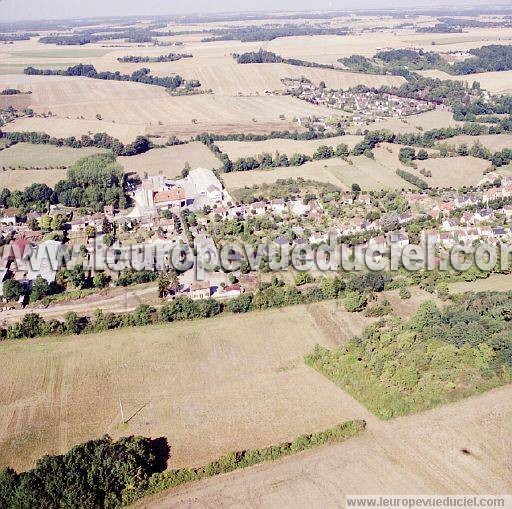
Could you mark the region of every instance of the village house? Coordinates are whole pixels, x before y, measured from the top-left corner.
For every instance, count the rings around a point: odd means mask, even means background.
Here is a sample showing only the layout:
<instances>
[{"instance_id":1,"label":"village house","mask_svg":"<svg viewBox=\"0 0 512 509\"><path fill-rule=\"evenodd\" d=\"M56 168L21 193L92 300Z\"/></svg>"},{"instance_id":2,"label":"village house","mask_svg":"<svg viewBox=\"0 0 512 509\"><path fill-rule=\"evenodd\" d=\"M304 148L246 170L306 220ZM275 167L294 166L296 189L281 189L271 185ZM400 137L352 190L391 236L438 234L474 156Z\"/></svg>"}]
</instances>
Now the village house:
<instances>
[{"instance_id":1,"label":"village house","mask_svg":"<svg viewBox=\"0 0 512 509\"><path fill-rule=\"evenodd\" d=\"M210 281L200 281L191 283L189 291L190 298L194 300L203 300L207 299L211 297L211 288Z\"/></svg>"}]
</instances>

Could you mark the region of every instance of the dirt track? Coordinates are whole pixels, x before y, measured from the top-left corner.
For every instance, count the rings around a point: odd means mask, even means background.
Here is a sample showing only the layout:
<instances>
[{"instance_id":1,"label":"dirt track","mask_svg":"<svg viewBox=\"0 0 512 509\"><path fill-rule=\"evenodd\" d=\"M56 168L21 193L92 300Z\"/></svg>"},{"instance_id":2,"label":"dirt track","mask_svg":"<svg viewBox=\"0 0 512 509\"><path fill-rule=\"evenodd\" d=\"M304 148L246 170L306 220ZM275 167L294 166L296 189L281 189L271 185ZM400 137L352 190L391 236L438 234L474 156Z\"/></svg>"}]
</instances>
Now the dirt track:
<instances>
[{"instance_id":1,"label":"dirt track","mask_svg":"<svg viewBox=\"0 0 512 509\"><path fill-rule=\"evenodd\" d=\"M510 437L512 430L512 384L491 392L421 414L399 418L390 422L382 422L370 417L367 432L358 438L286 459L276 464L268 464L190 485L139 504L137 508L160 509L192 507L196 508L217 507L279 508L344 507L346 494L504 494L512 492L512 444Z\"/></svg>"}]
</instances>

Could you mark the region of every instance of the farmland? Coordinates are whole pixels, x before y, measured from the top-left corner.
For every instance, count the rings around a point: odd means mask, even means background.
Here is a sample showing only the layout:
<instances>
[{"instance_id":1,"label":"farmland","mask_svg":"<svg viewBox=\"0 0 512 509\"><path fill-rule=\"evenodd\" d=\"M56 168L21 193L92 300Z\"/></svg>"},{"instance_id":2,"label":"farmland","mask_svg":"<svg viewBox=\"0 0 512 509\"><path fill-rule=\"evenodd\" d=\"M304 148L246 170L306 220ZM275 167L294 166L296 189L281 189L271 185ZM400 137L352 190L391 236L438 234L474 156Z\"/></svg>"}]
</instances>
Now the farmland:
<instances>
[{"instance_id":1,"label":"farmland","mask_svg":"<svg viewBox=\"0 0 512 509\"><path fill-rule=\"evenodd\" d=\"M396 189L408 188L412 186L395 174L395 168L380 163L378 159L374 160L363 156L350 157L353 163L352 165L342 159L337 158L308 162L299 167L291 167L266 170L259 170L247 172L234 172L223 176L225 183L229 189L233 189L266 183L272 183L279 179L300 177L333 184L343 189L350 189L352 184L357 183L365 190Z\"/></svg>"},{"instance_id":2,"label":"farmland","mask_svg":"<svg viewBox=\"0 0 512 509\"><path fill-rule=\"evenodd\" d=\"M32 170L22 169L10 170L1 171L0 176L0 182L2 187L14 190L22 190L34 183L43 183L51 186L57 183L57 182L65 177L66 173L66 169L53 169L49 170L41 169Z\"/></svg>"},{"instance_id":3,"label":"farmland","mask_svg":"<svg viewBox=\"0 0 512 509\"><path fill-rule=\"evenodd\" d=\"M171 466L202 464L227 451L277 442L367 414L365 410L324 378L303 364L302 357L318 343L332 345L360 331L366 321L357 315L341 312L333 302L237 316L235 332L231 315L207 321L134 329L77 337L5 343L0 345L0 381L5 390L0 397L0 465L28 468L41 454L63 452L76 443L109 433L114 436L133 434L168 437L172 447ZM119 397L130 422L126 428L120 428Z\"/></svg>"},{"instance_id":4,"label":"farmland","mask_svg":"<svg viewBox=\"0 0 512 509\"><path fill-rule=\"evenodd\" d=\"M349 135L324 139L301 141L285 139L271 139L263 141L246 141L242 142L234 141L218 142L217 144L222 151L228 154L231 160L235 160L241 157L253 157L265 152L273 154L277 151L290 157L294 153L299 153L311 156L318 147L324 145L335 148L339 144L344 142L351 150L362 138L361 136Z\"/></svg>"},{"instance_id":5,"label":"farmland","mask_svg":"<svg viewBox=\"0 0 512 509\"><path fill-rule=\"evenodd\" d=\"M97 148L91 147L77 149L68 147L59 147L40 145L36 145L25 143L18 143L0 152L0 168L40 168L62 166L69 166L82 157L97 153L103 152L103 150Z\"/></svg>"},{"instance_id":6,"label":"farmland","mask_svg":"<svg viewBox=\"0 0 512 509\"><path fill-rule=\"evenodd\" d=\"M126 172L136 172L143 178L144 172L151 174L162 174L168 177L174 177L180 174L186 163L189 163L191 168L201 167L211 169L219 167L221 163L206 146L199 142L192 142L187 144L164 148L157 148L136 156L118 158L119 163L123 166Z\"/></svg>"},{"instance_id":7,"label":"farmland","mask_svg":"<svg viewBox=\"0 0 512 509\"><path fill-rule=\"evenodd\" d=\"M399 494L408 495L420 493L470 494L508 493L510 480L509 458L512 451L508 437L512 430L511 386L506 386L488 393L423 413L383 423L369 420L367 432L362 436L347 442L289 458L277 464L267 464L242 472L234 473L158 495L135 507L154 509L175 508L190 505L208 505L213 499L218 506L250 501L259 506L310 507L316 504L322 507L339 507L339 502L347 495L363 493Z\"/></svg>"}]
</instances>

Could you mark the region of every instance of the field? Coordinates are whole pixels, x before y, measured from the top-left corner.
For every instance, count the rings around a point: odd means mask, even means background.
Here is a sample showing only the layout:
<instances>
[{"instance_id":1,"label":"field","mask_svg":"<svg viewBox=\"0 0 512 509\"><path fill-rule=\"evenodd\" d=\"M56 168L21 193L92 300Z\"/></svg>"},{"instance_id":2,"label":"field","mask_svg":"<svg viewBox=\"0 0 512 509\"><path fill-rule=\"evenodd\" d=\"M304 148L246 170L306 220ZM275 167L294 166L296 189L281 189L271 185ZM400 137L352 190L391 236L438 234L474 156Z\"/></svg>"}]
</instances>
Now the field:
<instances>
[{"instance_id":1,"label":"field","mask_svg":"<svg viewBox=\"0 0 512 509\"><path fill-rule=\"evenodd\" d=\"M304 364L303 358L317 343L332 347L360 333L365 326L375 320L358 313L347 313L335 301L236 316L235 330L233 316L221 316L210 320L121 330L87 336L5 342L0 343L0 382L4 388L0 396L0 467L8 464L18 468L29 468L41 454L64 452L74 444L108 433L114 436L137 434L154 437L168 436L172 449L170 466L202 464L228 451L279 442L303 433L322 429L342 421L369 414L366 410L322 376ZM429 294L415 290L412 299L403 304L395 292L385 292L398 316L409 317ZM122 401L129 424L126 428L120 427L119 397Z\"/></svg>"},{"instance_id":2,"label":"field","mask_svg":"<svg viewBox=\"0 0 512 509\"><path fill-rule=\"evenodd\" d=\"M410 495L423 494L508 494L510 490L510 458L512 447L509 437L512 432L512 386L509 385L469 399L422 413L385 422L375 421L367 414L367 431L361 436L345 442L288 458L275 464L268 464L181 487L146 500L135 506L140 509L167 509L192 506L207 507L214 501L216 506L241 506L299 508L315 507L334 508L345 507L345 496L356 494Z\"/></svg>"},{"instance_id":3,"label":"field","mask_svg":"<svg viewBox=\"0 0 512 509\"><path fill-rule=\"evenodd\" d=\"M487 278L469 282L461 282L451 283L449 286L450 293L454 294L468 292L501 291L512 291L512 278L510 275L500 274L492 274Z\"/></svg>"},{"instance_id":4,"label":"field","mask_svg":"<svg viewBox=\"0 0 512 509\"><path fill-rule=\"evenodd\" d=\"M437 78L444 80L451 80L462 81L471 86L474 81L479 82L482 88L487 90L492 93L511 93L512 89L512 71L508 71L492 72L471 74L462 76L453 76L442 71L434 70L428 71L421 71L420 74L430 77Z\"/></svg>"},{"instance_id":5,"label":"field","mask_svg":"<svg viewBox=\"0 0 512 509\"><path fill-rule=\"evenodd\" d=\"M490 165L489 161L472 157L452 157L446 158L429 159L424 161L418 161L418 170L425 169L432 172L432 177L426 178L422 177L419 171L411 171L425 180L432 187L451 187L458 188L470 185L476 185L483 178L483 173Z\"/></svg>"},{"instance_id":6,"label":"field","mask_svg":"<svg viewBox=\"0 0 512 509\"><path fill-rule=\"evenodd\" d=\"M475 136L463 135L448 139L446 142L449 145L459 145L465 142L469 148L477 141L493 152L512 147L512 134L500 134L498 135L485 135Z\"/></svg>"},{"instance_id":7,"label":"field","mask_svg":"<svg viewBox=\"0 0 512 509\"><path fill-rule=\"evenodd\" d=\"M64 452L74 444L108 433L114 435L141 434L154 437L167 436L172 447L171 466L201 464L227 451L282 441L308 431L318 430L361 415L361 408L332 384L303 364L302 357L318 343L330 345L348 335L360 332L365 320L339 311L333 302L307 307L303 306L237 317L235 331L231 315L204 322L139 328L79 337L4 343L0 345L0 381L4 389L0 398L0 467L9 464L17 468L28 468L41 454ZM120 430L119 397L122 401L129 426ZM334 326L337 337L330 335Z\"/></svg>"},{"instance_id":8,"label":"field","mask_svg":"<svg viewBox=\"0 0 512 509\"><path fill-rule=\"evenodd\" d=\"M136 172L142 177L146 171L151 174L162 174L168 177L174 177L179 175L187 162L193 168L201 167L211 169L217 168L221 166L219 159L203 144L199 142L192 142L187 144L168 147L161 149L153 149L143 154L129 157L119 157L118 161L124 168L126 172Z\"/></svg>"},{"instance_id":9,"label":"field","mask_svg":"<svg viewBox=\"0 0 512 509\"><path fill-rule=\"evenodd\" d=\"M425 131L441 127L450 127L464 124L461 122L455 121L451 112L444 110L434 110L416 115L411 115L404 118L390 118L372 123L365 127L367 129L371 131L385 129L387 129L395 133L407 133Z\"/></svg>"},{"instance_id":10,"label":"field","mask_svg":"<svg viewBox=\"0 0 512 509\"><path fill-rule=\"evenodd\" d=\"M222 152L226 152L232 161L242 157L256 156L264 152L273 154L277 151L290 157L294 153L301 153L311 156L318 147L324 145L330 146L335 148L339 143L345 143L351 150L362 138L362 136L348 135L325 139L301 141L297 140L283 139L273 139L262 141L226 141L217 143Z\"/></svg>"},{"instance_id":11,"label":"field","mask_svg":"<svg viewBox=\"0 0 512 509\"><path fill-rule=\"evenodd\" d=\"M411 185L395 174L395 169L382 164L377 160L373 160L364 156L350 157L353 162L353 166L341 159L337 158L308 162L301 166L297 167L278 168L270 170L259 170L243 172L235 172L223 175L223 179L228 189L234 189L266 183L272 183L279 179L301 177L307 179L334 184L343 189L349 189L353 183L359 184L363 190L396 189L411 188Z\"/></svg>"},{"instance_id":12,"label":"field","mask_svg":"<svg viewBox=\"0 0 512 509\"><path fill-rule=\"evenodd\" d=\"M105 150L91 147L77 149L69 147L59 147L44 145L39 145L24 143L19 143L0 151L0 168L17 168L34 167L39 168L51 166L69 166L82 157L98 153L105 152Z\"/></svg>"},{"instance_id":13,"label":"field","mask_svg":"<svg viewBox=\"0 0 512 509\"><path fill-rule=\"evenodd\" d=\"M93 126L102 132L113 124L119 124L118 130L127 129L138 134L180 135L188 136L206 131L219 132L263 132L271 130L296 128L292 121L294 117L301 116L330 114L331 110L285 96L233 97L204 94L195 96L172 97L161 87L133 83L80 78L36 76L0 76L0 86L32 90L30 105L38 114L50 112L60 120L73 120L65 124L75 132L88 133L91 129L90 121L96 121ZM7 126L8 130L21 130L17 121ZM29 128L26 120L23 129ZM285 120L280 119L281 114L285 116ZM97 123L99 114L101 122Z\"/></svg>"},{"instance_id":14,"label":"field","mask_svg":"<svg viewBox=\"0 0 512 509\"><path fill-rule=\"evenodd\" d=\"M5 170L0 173L0 187L5 187L12 190L23 190L33 183L44 183L50 186L55 185L60 180L65 178L67 170L63 169L39 170L20 170Z\"/></svg>"}]
</instances>

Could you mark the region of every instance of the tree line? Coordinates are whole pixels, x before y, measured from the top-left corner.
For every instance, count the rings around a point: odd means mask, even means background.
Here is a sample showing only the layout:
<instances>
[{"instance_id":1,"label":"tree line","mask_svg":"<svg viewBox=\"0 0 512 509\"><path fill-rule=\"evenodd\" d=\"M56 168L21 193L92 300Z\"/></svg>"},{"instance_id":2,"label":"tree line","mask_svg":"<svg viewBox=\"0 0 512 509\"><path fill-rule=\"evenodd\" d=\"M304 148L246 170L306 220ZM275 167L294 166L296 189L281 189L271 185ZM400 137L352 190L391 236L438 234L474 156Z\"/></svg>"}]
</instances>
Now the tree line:
<instances>
[{"instance_id":1,"label":"tree line","mask_svg":"<svg viewBox=\"0 0 512 509\"><path fill-rule=\"evenodd\" d=\"M182 86L190 89L202 86L198 80L185 80L179 75L163 77L150 75L150 69L144 68L135 71L131 74L122 74L118 71L108 71L98 72L93 65L83 64L78 64L70 67L65 70L40 69L30 66L24 69L24 73L28 75L47 75L70 76L81 76L94 79L118 81L127 81L163 87L172 90Z\"/></svg>"},{"instance_id":2,"label":"tree line","mask_svg":"<svg viewBox=\"0 0 512 509\"><path fill-rule=\"evenodd\" d=\"M175 53L169 53L169 54L157 56L137 56L131 55L120 57L116 60L121 63L150 63L171 62L179 60L183 58L192 58L193 54Z\"/></svg>"}]
</instances>

